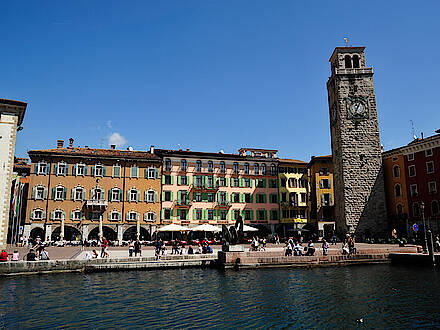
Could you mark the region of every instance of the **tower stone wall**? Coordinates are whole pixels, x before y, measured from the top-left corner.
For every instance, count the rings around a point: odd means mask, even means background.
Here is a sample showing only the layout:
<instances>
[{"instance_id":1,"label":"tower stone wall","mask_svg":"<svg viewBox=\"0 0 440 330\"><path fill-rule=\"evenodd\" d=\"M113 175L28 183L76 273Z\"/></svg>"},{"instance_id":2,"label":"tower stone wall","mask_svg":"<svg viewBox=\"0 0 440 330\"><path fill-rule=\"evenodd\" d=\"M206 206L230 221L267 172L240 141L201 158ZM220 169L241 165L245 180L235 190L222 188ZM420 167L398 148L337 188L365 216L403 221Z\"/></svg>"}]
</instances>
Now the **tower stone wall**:
<instances>
[{"instance_id":1,"label":"tower stone wall","mask_svg":"<svg viewBox=\"0 0 440 330\"><path fill-rule=\"evenodd\" d=\"M358 238L381 235L386 230L387 220L381 150L376 102L373 80L373 69L366 67L365 47L337 47L330 60L332 69L332 74L327 83L331 131L332 153L334 169L335 199L335 219L338 232L355 234Z\"/></svg>"}]
</instances>

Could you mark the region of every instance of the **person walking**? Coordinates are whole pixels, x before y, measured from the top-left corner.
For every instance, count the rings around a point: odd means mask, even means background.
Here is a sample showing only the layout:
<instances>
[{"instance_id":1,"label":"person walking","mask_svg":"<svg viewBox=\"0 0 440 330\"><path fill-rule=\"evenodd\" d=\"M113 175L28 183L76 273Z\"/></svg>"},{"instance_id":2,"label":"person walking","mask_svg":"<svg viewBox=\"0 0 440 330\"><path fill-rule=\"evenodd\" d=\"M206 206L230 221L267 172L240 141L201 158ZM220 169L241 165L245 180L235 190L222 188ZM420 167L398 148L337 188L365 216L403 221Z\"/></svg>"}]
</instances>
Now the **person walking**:
<instances>
[{"instance_id":1,"label":"person walking","mask_svg":"<svg viewBox=\"0 0 440 330\"><path fill-rule=\"evenodd\" d=\"M139 240L138 238L134 244L134 248L135 258L139 252L139 256L141 256L141 244Z\"/></svg>"},{"instance_id":2,"label":"person walking","mask_svg":"<svg viewBox=\"0 0 440 330\"><path fill-rule=\"evenodd\" d=\"M109 243L108 242L106 238L104 237L102 237L102 243L101 254L101 258L104 258L109 257L108 251L107 253Z\"/></svg>"},{"instance_id":3,"label":"person walking","mask_svg":"<svg viewBox=\"0 0 440 330\"><path fill-rule=\"evenodd\" d=\"M130 240L129 247L129 257L133 257L134 248L134 244L133 240Z\"/></svg>"}]
</instances>

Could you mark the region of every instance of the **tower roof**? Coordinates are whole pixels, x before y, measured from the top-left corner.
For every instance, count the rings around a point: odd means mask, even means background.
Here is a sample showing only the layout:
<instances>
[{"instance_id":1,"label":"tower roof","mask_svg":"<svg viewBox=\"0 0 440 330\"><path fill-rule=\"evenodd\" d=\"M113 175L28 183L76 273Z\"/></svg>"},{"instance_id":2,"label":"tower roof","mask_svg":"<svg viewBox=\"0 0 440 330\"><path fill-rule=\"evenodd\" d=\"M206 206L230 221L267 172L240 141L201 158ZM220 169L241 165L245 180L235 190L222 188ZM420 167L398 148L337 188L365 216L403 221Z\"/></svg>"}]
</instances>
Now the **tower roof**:
<instances>
[{"instance_id":1,"label":"tower roof","mask_svg":"<svg viewBox=\"0 0 440 330\"><path fill-rule=\"evenodd\" d=\"M365 46L361 46L359 47L336 47L333 52L329 60L329 62L333 62L334 58L335 57L337 53L341 52L345 53L350 52L362 52L365 50Z\"/></svg>"}]
</instances>

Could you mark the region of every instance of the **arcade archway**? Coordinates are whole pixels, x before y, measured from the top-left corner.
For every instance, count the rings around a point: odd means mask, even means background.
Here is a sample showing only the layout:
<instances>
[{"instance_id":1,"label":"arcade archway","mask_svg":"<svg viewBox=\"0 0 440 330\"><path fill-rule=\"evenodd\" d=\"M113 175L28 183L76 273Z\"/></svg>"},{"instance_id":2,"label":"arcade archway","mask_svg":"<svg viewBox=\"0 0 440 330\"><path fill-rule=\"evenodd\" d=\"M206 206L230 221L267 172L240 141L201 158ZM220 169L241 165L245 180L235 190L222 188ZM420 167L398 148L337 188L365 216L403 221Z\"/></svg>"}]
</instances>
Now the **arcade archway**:
<instances>
[{"instance_id":1,"label":"arcade archway","mask_svg":"<svg viewBox=\"0 0 440 330\"><path fill-rule=\"evenodd\" d=\"M117 239L117 235L116 231L112 229L113 228L107 226L103 226L103 235L106 239L110 241L114 241ZM88 236L88 239L91 240L97 240L99 237L99 227L95 227L95 228L91 230Z\"/></svg>"}]
</instances>

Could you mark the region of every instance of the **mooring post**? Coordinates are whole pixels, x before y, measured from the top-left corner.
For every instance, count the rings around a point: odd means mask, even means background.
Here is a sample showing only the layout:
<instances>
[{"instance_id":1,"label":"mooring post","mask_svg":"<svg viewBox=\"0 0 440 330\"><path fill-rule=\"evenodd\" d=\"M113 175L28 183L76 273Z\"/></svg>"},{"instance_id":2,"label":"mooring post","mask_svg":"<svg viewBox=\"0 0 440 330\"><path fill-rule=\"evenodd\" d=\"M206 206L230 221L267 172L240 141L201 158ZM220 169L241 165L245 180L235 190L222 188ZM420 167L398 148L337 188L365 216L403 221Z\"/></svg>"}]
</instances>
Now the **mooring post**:
<instances>
[{"instance_id":1,"label":"mooring post","mask_svg":"<svg viewBox=\"0 0 440 330\"><path fill-rule=\"evenodd\" d=\"M431 230L428 230L428 246L429 256L430 256L432 261L432 265L435 266L435 256L434 251L433 236Z\"/></svg>"}]
</instances>

